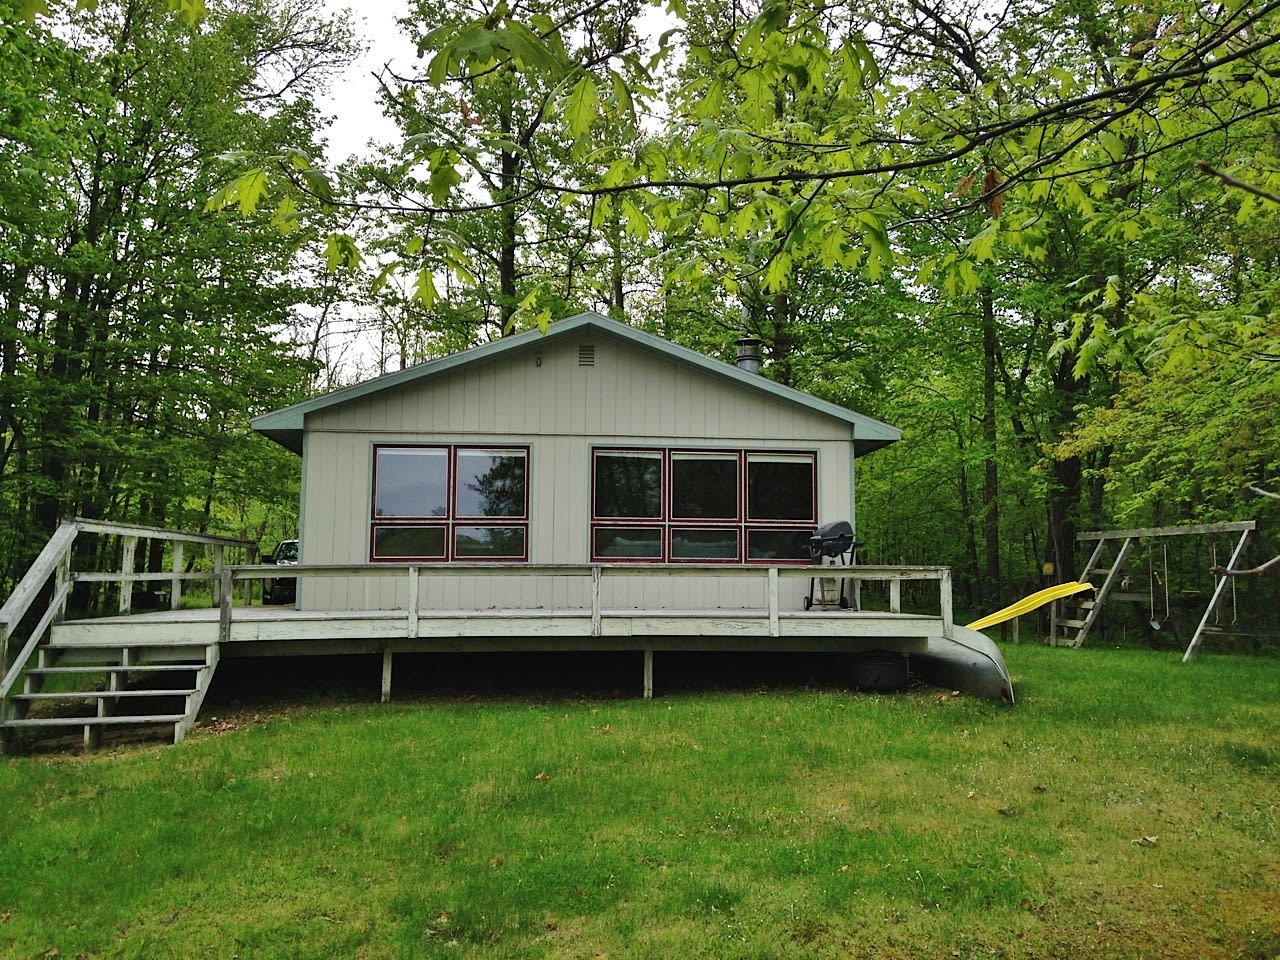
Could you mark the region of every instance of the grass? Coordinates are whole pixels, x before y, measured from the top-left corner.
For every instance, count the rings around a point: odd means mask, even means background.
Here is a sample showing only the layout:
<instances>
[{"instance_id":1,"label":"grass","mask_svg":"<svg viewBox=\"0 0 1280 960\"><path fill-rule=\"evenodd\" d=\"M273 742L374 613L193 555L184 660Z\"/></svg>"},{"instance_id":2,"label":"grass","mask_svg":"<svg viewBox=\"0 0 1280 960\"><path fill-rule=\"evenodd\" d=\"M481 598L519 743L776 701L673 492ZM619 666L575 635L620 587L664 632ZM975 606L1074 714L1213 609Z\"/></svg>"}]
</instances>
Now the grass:
<instances>
[{"instance_id":1,"label":"grass","mask_svg":"<svg viewBox=\"0 0 1280 960\"><path fill-rule=\"evenodd\" d=\"M1012 708L925 688L888 696L862 695L822 685L686 689L649 702L603 697L426 697L381 705L344 698L228 706L180 747L129 745L86 756L69 752L0 759L0 957L733 958L956 957L1274 958L1280 955L1280 660L1212 655L1183 666L1172 653L1011 646L1005 652L1021 701Z\"/></svg>"}]
</instances>

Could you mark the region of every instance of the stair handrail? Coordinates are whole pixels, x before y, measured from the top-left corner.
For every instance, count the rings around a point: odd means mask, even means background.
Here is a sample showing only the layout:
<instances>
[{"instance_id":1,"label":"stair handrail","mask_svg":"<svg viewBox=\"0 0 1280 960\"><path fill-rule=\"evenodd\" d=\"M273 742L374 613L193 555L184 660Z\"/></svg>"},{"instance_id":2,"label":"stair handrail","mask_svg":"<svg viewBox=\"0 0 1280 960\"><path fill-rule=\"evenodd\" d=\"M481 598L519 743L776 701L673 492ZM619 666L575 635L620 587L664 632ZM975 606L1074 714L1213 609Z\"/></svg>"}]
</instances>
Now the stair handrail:
<instances>
[{"instance_id":1,"label":"stair handrail","mask_svg":"<svg viewBox=\"0 0 1280 960\"><path fill-rule=\"evenodd\" d=\"M8 645L13 629L26 615L49 579L65 563L79 531L75 522L63 521L0 609L0 670L8 663ZM69 582L60 584L49 607L19 655L0 683L0 699L6 696L41 637L61 610L69 588Z\"/></svg>"},{"instance_id":2,"label":"stair handrail","mask_svg":"<svg viewBox=\"0 0 1280 960\"><path fill-rule=\"evenodd\" d=\"M122 524L77 517L61 523L0 609L0 693L0 702L7 696L45 634L63 611L72 583L77 579L70 571L70 553L77 537L82 532L142 538L157 538L175 542L191 542L209 546L220 552L224 548L256 549L256 544L248 540L134 524ZM12 664L8 667L8 651L13 631L28 613L51 576L56 575L61 569L65 577L56 585L50 604ZM218 579L222 564L219 552L213 575L163 574L135 574L124 571L110 577L123 583L153 579Z\"/></svg>"}]
</instances>

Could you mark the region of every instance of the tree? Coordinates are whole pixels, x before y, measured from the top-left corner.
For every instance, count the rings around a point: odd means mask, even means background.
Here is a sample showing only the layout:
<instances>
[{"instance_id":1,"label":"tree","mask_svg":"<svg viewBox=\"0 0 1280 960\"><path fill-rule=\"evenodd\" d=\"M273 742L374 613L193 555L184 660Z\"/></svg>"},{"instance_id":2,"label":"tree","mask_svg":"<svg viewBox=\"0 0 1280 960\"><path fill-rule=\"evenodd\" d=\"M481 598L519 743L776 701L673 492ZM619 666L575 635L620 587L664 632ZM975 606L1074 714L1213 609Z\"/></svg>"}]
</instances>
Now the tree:
<instances>
[{"instance_id":1,"label":"tree","mask_svg":"<svg viewBox=\"0 0 1280 960\"><path fill-rule=\"evenodd\" d=\"M279 490L294 471L246 432L248 416L300 397L312 370L278 334L289 328L291 307L314 296L297 274L297 238L284 237L263 214L245 220L203 211L227 166L218 156L249 138L264 146L311 141L318 121L309 99L325 63L345 50L342 31L306 33L311 21L296 2L272 7L255 0L214 10L198 31L160 12L156 3L124 0L44 26L5 19L11 76L41 78L42 90L11 89L10 172L4 175L6 222L0 224L0 244L14 255L0 278L0 366L8 373L0 399L0 512L14 539L3 554L0 583L14 577L61 518L78 515L204 528L234 521L215 507L224 493L243 497L255 468L259 496ZM44 109L23 111L34 95ZM295 34L282 34L280 23L293 23ZM287 205L273 219L286 224Z\"/></svg>"}]
</instances>

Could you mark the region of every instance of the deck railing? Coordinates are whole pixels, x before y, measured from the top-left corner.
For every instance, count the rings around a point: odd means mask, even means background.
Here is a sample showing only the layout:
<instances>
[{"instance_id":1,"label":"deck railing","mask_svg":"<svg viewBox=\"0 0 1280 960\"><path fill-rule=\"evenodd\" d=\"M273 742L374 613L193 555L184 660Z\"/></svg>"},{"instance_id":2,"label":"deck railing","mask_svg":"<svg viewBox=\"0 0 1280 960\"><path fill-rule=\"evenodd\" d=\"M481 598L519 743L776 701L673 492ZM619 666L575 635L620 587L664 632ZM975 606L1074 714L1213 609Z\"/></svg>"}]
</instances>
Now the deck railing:
<instances>
[{"instance_id":1,"label":"deck railing","mask_svg":"<svg viewBox=\"0 0 1280 960\"><path fill-rule=\"evenodd\" d=\"M602 583L609 578L698 577L759 578L763 591L763 615L768 617L771 637L779 635L781 580L787 578L843 579L849 582L852 599L858 597L862 583L879 582L888 584L889 613L902 613L902 584L915 581L936 581L939 586L938 614L942 636L953 636L953 604L951 568L940 566L819 566L801 565L651 564L629 563L603 564L458 563L402 564L381 563L344 565L302 564L287 567L287 574L276 566L243 565L226 567L221 573L220 640L230 640L233 614L232 599L237 585L255 580L285 576L304 580L312 578L375 578L404 577L408 596L405 605L409 631L416 633L421 606L421 580L425 577L557 577L590 578L592 635L599 635L602 616Z\"/></svg>"},{"instance_id":2,"label":"deck railing","mask_svg":"<svg viewBox=\"0 0 1280 960\"><path fill-rule=\"evenodd\" d=\"M790 578L844 579L855 604L863 582L887 583L889 613L902 613L902 584L914 581L937 581L939 631L946 636L952 636L952 588L950 568L937 566L852 566L680 564L593 564L459 563L314 565L304 564L287 567L287 572L274 565L225 563L228 549L253 557L257 546L250 541L136 525L77 519L63 523L0 609L0 702L9 693L53 625L65 618L68 597L74 583L110 583L118 586L117 613L131 612L133 586L138 583L168 582L172 609L180 607L185 582L211 582L214 606L219 607L219 640L230 639L236 587L244 586L244 603L251 603L253 581L286 576L302 580L317 578L405 578L407 628L416 633L421 610L423 577L589 577L591 633L599 636L603 616L602 585L607 579L647 577L758 578L762 588L762 607L753 615L768 619L768 635L779 636L781 616L780 581ZM72 551L78 535L86 533L120 537L120 568L112 571L71 571ZM134 572L139 540L164 540L172 558L171 570L161 572ZM18 629L53 580L46 607L12 662L8 652ZM184 544L205 546L211 553L210 569L185 572Z\"/></svg>"},{"instance_id":3,"label":"deck railing","mask_svg":"<svg viewBox=\"0 0 1280 960\"><path fill-rule=\"evenodd\" d=\"M215 606L220 603L227 550L242 551L250 558L256 554L256 544L251 541L131 524L119 524L79 518L62 523L0 609L0 700L6 697L51 626L65 618L67 599L74 582L104 582L118 584L118 613L127 614L131 608L134 583L169 582L171 608L181 607L184 582L210 582L213 586ZM120 570L112 572L72 572L71 567L73 547L80 534L95 534L120 537ZM139 540L159 540L165 542L173 560L168 572L134 572ZM53 582L49 603L9 666L9 648L21 624L49 586L51 578ZM211 570L185 572L184 544L200 545L210 550Z\"/></svg>"}]
</instances>

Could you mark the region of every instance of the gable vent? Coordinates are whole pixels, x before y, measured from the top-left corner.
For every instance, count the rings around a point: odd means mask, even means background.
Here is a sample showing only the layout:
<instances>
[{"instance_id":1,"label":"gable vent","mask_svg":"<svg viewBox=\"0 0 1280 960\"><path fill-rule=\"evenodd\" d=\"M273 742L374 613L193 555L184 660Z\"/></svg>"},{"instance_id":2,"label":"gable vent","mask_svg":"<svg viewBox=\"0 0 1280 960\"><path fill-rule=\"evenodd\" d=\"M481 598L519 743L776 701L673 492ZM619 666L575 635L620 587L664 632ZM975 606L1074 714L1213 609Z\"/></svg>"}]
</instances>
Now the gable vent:
<instances>
[{"instance_id":1,"label":"gable vent","mask_svg":"<svg viewBox=\"0 0 1280 960\"><path fill-rule=\"evenodd\" d=\"M581 367L593 367L595 364L595 346L591 344L584 344L578 346L578 365Z\"/></svg>"}]
</instances>

